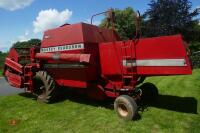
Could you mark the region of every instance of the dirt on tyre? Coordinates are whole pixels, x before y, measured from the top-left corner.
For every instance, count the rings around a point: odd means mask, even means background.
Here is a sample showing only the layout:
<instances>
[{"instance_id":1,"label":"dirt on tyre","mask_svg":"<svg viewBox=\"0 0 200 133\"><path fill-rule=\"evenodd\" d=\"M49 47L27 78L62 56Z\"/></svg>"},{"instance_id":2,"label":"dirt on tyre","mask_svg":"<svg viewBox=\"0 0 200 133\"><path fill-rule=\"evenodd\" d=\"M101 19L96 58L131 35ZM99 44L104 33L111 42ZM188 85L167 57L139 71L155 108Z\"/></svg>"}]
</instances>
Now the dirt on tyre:
<instances>
[{"instance_id":1,"label":"dirt on tyre","mask_svg":"<svg viewBox=\"0 0 200 133\"><path fill-rule=\"evenodd\" d=\"M127 95L122 95L118 97L117 97L114 103L114 108L117 113L119 117L127 121L131 120L135 119L134 118L137 114L137 108L138 108L136 103L134 99L131 97Z\"/></svg>"},{"instance_id":2,"label":"dirt on tyre","mask_svg":"<svg viewBox=\"0 0 200 133\"><path fill-rule=\"evenodd\" d=\"M142 89L142 93L141 100L144 102L152 102L157 100L158 94L158 90L156 86L154 84L150 83L147 82L147 83L142 84L140 87L141 91Z\"/></svg>"},{"instance_id":3,"label":"dirt on tyre","mask_svg":"<svg viewBox=\"0 0 200 133\"><path fill-rule=\"evenodd\" d=\"M54 101L55 101L56 97L56 88L57 86L53 78L49 75L48 74L46 71L40 71L38 72L37 72L33 79L34 85L34 89L33 93L36 94L37 98L38 101L41 102L46 103L50 103Z\"/></svg>"}]
</instances>

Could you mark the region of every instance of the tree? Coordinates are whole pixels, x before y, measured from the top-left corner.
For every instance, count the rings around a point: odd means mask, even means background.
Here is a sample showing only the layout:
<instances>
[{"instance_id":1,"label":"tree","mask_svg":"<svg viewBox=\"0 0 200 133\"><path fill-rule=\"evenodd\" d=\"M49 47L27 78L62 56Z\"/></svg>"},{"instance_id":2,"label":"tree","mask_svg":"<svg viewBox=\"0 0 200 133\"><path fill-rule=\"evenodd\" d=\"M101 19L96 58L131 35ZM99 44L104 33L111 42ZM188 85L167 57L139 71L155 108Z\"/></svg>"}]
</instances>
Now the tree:
<instances>
[{"instance_id":1,"label":"tree","mask_svg":"<svg viewBox=\"0 0 200 133\"><path fill-rule=\"evenodd\" d=\"M181 33L187 41L190 41L192 39L191 32L193 32L194 27L196 24L196 20L192 19L198 14L196 11L192 12L189 11L191 11L192 3L187 0L151 0L150 5L149 3L150 8L145 12L145 16L147 20L145 23L145 35L148 36L153 36L170 35L174 34Z\"/></svg>"},{"instance_id":2,"label":"tree","mask_svg":"<svg viewBox=\"0 0 200 133\"><path fill-rule=\"evenodd\" d=\"M32 39L30 40L21 42L17 42L13 44L13 47L16 48L30 48L34 46L40 46L41 40L37 39Z\"/></svg>"},{"instance_id":3,"label":"tree","mask_svg":"<svg viewBox=\"0 0 200 133\"><path fill-rule=\"evenodd\" d=\"M190 31L189 36L191 36L191 41L189 47L192 53L193 52L200 51L200 24L196 24L192 30Z\"/></svg>"},{"instance_id":4,"label":"tree","mask_svg":"<svg viewBox=\"0 0 200 133\"><path fill-rule=\"evenodd\" d=\"M114 10L115 16L115 26L116 30L118 33L121 39L130 39L134 38L135 34L135 21L134 21L136 13L134 11L131 7L128 7L123 10L116 9ZM108 28L112 28L111 22L110 22L105 18L101 21L100 27Z\"/></svg>"},{"instance_id":5,"label":"tree","mask_svg":"<svg viewBox=\"0 0 200 133\"><path fill-rule=\"evenodd\" d=\"M0 52L0 72L2 70L4 66L5 58L7 55L7 53Z\"/></svg>"}]
</instances>

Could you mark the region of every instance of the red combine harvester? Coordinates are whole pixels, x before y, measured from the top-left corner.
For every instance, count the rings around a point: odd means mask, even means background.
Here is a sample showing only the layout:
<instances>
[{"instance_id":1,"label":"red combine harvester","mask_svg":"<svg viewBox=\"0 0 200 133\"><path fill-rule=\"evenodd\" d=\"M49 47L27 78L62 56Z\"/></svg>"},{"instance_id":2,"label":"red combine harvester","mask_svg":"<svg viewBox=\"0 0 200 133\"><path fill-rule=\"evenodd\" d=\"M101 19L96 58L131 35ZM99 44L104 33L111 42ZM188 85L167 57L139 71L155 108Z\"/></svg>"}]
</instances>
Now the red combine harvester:
<instances>
[{"instance_id":1,"label":"red combine harvester","mask_svg":"<svg viewBox=\"0 0 200 133\"><path fill-rule=\"evenodd\" d=\"M115 98L114 107L118 115L125 120L131 120L137 113L137 106L136 102L144 98L155 99L158 94L158 91L154 85L150 83L143 83L145 77L155 76L176 75L184 75L193 73L189 62L184 44L181 35L167 36L142 39L138 38L131 40L121 41L118 36L113 30L107 29L103 29L93 25L82 23L77 23L79 24L64 25L55 29L47 30L44 34L40 47L33 47L29 49L11 49L5 61L4 74L10 85L19 88L25 88L26 91L37 95L37 99L46 103L50 102L56 98L56 91L59 90L59 86L70 87L74 89L84 90L85 93L92 98L101 100L108 97Z\"/></svg>"}]
</instances>

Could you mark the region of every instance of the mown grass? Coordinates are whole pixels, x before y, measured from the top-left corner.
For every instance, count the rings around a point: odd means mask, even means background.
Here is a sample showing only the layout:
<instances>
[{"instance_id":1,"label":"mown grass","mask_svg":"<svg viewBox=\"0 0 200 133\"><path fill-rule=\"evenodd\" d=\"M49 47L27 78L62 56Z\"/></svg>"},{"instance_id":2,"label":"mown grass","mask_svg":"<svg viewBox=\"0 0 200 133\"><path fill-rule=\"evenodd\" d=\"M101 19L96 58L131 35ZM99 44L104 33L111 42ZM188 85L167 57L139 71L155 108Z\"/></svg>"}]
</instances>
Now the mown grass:
<instances>
[{"instance_id":1,"label":"mown grass","mask_svg":"<svg viewBox=\"0 0 200 133\"><path fill-rule=\"evenodd\" d=\"M1 69L0 72L0 78L3 74L2 70Z\"/></svg>"},{"instance_id":2,"label":"mown grass","mask_svg":"<svg viewBox=\"0 0 200 133\"><path fill-rule=\"evenodd\" d=\"M71 94L66 94L66 99L57 103L51 104L41 104L24 94L0 97L0 133L11 133L15 132L24 133L48 133L52 132L63 133L71 132L92 133L112 133L125 132L123 133L132 132L151 132L156 133L158 132L165 133L173 132L184 133L199 132L200 126L200 105L200 69L194 71L192 76L186 76L160 77L148 78L146 82L154 82L159 89L160 95L156 103L149 105L144 105L140 107L138 120L126 122L117 117L117 116L109 102L104 103L92 101L82 96Z\"/></svg>"}]
</instances>

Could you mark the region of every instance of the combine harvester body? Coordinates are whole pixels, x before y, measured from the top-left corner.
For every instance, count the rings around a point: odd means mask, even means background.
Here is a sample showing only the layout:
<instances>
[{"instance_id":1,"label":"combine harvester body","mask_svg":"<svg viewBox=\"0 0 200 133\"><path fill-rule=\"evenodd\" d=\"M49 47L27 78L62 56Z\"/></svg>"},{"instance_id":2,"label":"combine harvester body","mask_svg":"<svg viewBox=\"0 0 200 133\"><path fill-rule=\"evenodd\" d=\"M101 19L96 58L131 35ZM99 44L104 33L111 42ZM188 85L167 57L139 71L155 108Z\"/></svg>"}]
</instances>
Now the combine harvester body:
<instances>
[{"instance_id":1,"label":"combine harvester body","mask_svg":"<svg viewBox=\"0 0 200 133\"><path fill-rule=\"evenodd\" d=\"M145 38L123 41L121 41L116 33L108 29L102 29L96 26L83 23L79 23L80 24L65 25L45 32L40 47L35 47L28 49L11 49L5 61L4 74L10 84L11 85L18 88L24 88L28 92L34 93L38 94L38 98L45 102L49 102L53 94L53 90L59 90L58 86L71 87L85 92L89 96L96 99L104 99L108 97L116 98L119 97L115 102L115 108L121 118L130 119L135 115L136 110L132 110L132 114L125 115L126 113L126 104L119 104L127 101L137 108L134 101L141 99L142 95L142 87L142 83L145 77L155 76L178 75L184 75L192 73L191 67L181 35L168 36L149 38ZM37 83L35 79L39 79L43 84L38 89ZM19 51L23 52L22 57ZM26 63L19 63L24 61Z\"/></svg>"}]
</instances>

